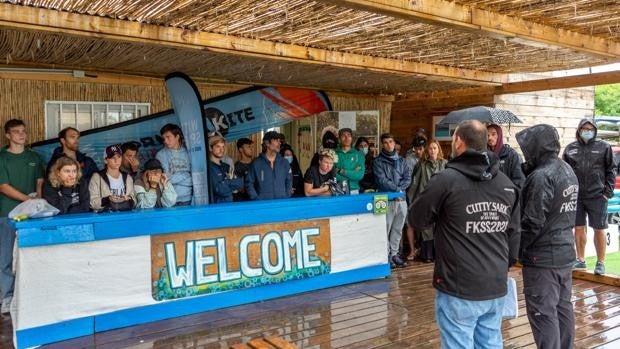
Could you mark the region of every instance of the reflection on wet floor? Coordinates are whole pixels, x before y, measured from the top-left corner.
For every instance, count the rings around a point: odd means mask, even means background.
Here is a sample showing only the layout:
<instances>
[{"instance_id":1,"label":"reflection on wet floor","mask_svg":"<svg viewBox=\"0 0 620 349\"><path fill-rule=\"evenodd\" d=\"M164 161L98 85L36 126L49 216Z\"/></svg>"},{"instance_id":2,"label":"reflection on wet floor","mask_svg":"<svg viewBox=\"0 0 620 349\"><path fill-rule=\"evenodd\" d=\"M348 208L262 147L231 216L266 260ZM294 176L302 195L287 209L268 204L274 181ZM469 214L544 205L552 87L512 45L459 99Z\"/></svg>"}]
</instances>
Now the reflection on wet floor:
<instances>
[{"instance_id":1,"label":"reflection on wet floor","mask_svg":"<svg viewBox=\"0 0 620 349\"><path fill-rule=\"evenodd\" d=\"M78 348L82 347L113 348L159 349L194 348L199 349L226 348L238 343L245 343L254 338L275 335L295 344L300 348L440 348L439 335L434 320L434 290L431 285L432 264L414 264L404 269L397 269L390 278L343 286L277 299L214 311L101 333L91 336L46 346L44 348ZM576 348L620 348L620 288L581 280L574 280L573 295L576 320ZM525 305L522 293L519 298L520 314L518 319L503 321L504 348L535 348L525 310ZM5 317L0 322L2 330L2 341L0 345L10 343L10 325ZM510 272L516 280L520 291L522 286L520 271Z\"/></svg>"}]
</instances>

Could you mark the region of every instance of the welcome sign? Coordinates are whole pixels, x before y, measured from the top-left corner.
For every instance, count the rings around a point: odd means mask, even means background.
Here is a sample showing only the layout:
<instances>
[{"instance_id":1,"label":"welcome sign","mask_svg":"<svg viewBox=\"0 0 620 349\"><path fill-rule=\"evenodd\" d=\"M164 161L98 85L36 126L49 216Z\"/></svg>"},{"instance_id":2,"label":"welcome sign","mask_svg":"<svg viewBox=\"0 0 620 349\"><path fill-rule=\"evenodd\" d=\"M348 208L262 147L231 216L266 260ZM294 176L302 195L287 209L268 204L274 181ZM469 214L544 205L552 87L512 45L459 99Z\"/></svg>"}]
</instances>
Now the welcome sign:
<instances>
[{"instance_id":1,"label":"welcome sign","mask_svg":"<svg viewBox=\"0 0 620 349\"><path fill-rule=\"evenodd\" d=\"M331 264L331 251L329 219L316 219L281 223L230 228L151 236L152 284L152 294L154 299L159 301L203 294L214 293L308 278L329 273Z\"/></svg>"}]
</instances>

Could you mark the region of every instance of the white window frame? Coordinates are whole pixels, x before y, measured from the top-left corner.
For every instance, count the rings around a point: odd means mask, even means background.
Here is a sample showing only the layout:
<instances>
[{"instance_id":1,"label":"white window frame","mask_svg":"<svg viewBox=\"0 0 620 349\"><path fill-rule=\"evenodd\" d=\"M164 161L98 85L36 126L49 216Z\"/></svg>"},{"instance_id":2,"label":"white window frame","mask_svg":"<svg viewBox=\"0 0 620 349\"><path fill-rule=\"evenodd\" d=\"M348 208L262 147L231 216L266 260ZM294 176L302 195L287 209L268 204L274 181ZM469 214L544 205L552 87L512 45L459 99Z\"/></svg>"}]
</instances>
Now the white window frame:
<instances>
[{"instance_id":1,"label":"white window frame","mask_svg":"<svg viewBox=\"0 0 620 349\"><path fill-rule=\"evenodd\" d=\"M80 101L66 101L46 100L44 106L44 113L45 131L46 139L54 138L58 135L49 135L48 132L49 128L48 121L49 112L48 107L51 105L58 105L60 113L57 120L58 131L65 127L71 126L77 128L78 105L90 105L90 129L97 127L102 127L114 124L114 123L107 124L106 122L107 118L104 117L104 125L95 125L94 106L99 105L106 105L105 111L106 115L109 112L110 106L120 106L120 113L123 113L123 106L131 105L133 108L132 112L135 118L137 114L138 107L142 107L146 106L147 109L146 114L141 116L149 115L151 112L151 103L123 102L102 102ZM60 127L60 116L62 115L63 105L71 105L75 106L75 125L67 125L61 128Z\"/></svg>"}]
</instances>

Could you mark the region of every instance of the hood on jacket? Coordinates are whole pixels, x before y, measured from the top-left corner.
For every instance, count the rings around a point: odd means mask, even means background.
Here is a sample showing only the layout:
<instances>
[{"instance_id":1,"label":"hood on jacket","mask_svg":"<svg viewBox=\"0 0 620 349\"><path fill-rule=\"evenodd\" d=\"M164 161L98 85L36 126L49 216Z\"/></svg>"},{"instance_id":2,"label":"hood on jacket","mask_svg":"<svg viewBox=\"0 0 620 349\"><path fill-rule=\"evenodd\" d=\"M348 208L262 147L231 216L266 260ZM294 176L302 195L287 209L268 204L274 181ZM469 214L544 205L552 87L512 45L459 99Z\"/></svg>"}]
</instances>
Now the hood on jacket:
<instances>
[{"instance_id":1,"label":"hood on jacket","mask_svg":"<svg viewBox=\"0 0 620 349\"><path fill-rule=\"evenodd\" d=\"M531 170L549 158L557 158L559 153L560 147L559 136L557 131L553 126L546 124L540 124L524 129L516 134L516 139L523 153L525 160L524 171L531 172Z\"/></svg>"},{"instance_id":2,"label":"hood on jacket","mask_svg":"<svg viewBox=\"0 0 620 349\"><path fill-rule=\"evenodd\" d=\"M582 144L588 143L584 141L581 137L579 133L580 129L587 123L591 124L594 128L594 136L593 140L596 139L597 135L598 128L596 124L592 118L583 118L579 123L579 124L576 131L576 137L578 141Z\"/></svg>"},{"instance_id":3,"label":"hood on jacket","mask_svg":"<svg viewBox=\"0 0 620 349\"><path fill-rule=\"evenodd\" d=\"M460 155L449 161L445 168L452 168L470 178L477 181L485 181L490 180L498 174L499 170L499 159L493 152L479 152L471 149L468 149Z\"/></svg>"},{"instance_id":4,"label":"hood on jacket","mask_svg":"<svg viewBox=\"0 0 620 349\"><path fill-rule=\"evenodd\" d=\"M323 129L322 134L322 140L321 144L324 149L336 149L339 143L337 135L338 132L336 128L332 126L328 126Z\"/></svg>"},{"instance_id":5,"label":"hood on jacket","mask_svg":"<svg viewBox=\"0 0 620 349\"><path fill-rule=\"evenodd\" d=\"M494 148L489 147L487 144L487 148L492 151L497 155L501 155L500 154L504 147L503 140L503 131L501 127L499 125L495 124L489 124L486 129L492 128L496 130L498 136L497 141L497 142Z\"/></svg>"}]
</instances>

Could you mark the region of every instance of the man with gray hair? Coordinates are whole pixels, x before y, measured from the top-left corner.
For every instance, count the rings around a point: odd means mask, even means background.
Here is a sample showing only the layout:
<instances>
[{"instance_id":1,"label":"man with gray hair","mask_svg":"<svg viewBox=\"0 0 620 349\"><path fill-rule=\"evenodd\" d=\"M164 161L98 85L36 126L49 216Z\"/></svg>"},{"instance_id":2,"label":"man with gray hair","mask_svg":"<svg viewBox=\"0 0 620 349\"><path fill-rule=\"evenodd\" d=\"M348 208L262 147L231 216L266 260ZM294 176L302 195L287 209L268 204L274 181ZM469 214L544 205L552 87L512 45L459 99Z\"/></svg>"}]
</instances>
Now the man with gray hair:
<instances>
[{"instance_id":1,"label":"man with gray hair","mask_svg":"<svg viewBox=\"0 0 620 349\"><path fill-rule=\"evenodd\" d=\"M452 138L453 159L448 162L445 170L433 176L425 189L414 201L410 209L409 221L415 230L427 229L434 226L436 259L432 285L436 288L435 312L443 348L502 348L501 322L504 297L507 292L507 273L510 265L516 261L519 243L519 204L518 189L507 176L499 171L499 159L494 153L486 151L487 131L485 126L477 121L467 120L459 125Z\"/></svg>"}]
</instances>

